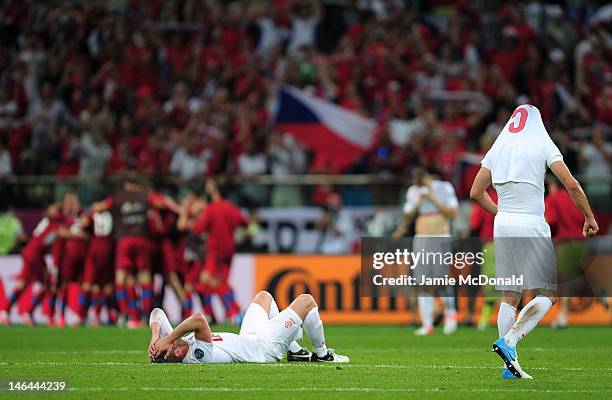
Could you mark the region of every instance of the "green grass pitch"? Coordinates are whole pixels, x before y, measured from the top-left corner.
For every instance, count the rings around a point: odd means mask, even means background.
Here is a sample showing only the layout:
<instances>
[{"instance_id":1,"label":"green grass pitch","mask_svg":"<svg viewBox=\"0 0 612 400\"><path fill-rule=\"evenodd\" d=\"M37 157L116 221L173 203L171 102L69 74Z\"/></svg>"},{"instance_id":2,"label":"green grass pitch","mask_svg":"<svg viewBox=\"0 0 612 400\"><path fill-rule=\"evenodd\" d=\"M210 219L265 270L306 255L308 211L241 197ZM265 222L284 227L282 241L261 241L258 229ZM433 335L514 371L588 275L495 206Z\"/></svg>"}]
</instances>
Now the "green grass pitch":
<instances>
[{"instance_id":1,"label":"green grass pitch","mask_svg":"<svg viewBox=\"0 0 612 400\"><path fill-rule=\"evenodd\" d=\"M71 391L56 393L18 393L0 392L0 398L33 399L47 398L60 399L168 399L172 398L273 399L349 398L353 399L410 398L456 399L505 398L584 398L603 399L612 396L612 330L608 327L573 327L560 331L539 327L519 344L519 357L525 370L533 375L534 381L500 381L500 359L490 351L491 342L496 336L496 330L492 328L484 332L463 328L454 335L446 337L438 330L434 336L422 338L413 336L413 329L389 326L327 326L327 342L340 353L351 356L351 364L339 366L301 363L260 365L210 365L150 364L146 358L149 330L129 330L114 328L96 328L58 329L14 327L0 328L0 381L20 379L41 380L67 380Z\"/></svg>"}]
</instances>

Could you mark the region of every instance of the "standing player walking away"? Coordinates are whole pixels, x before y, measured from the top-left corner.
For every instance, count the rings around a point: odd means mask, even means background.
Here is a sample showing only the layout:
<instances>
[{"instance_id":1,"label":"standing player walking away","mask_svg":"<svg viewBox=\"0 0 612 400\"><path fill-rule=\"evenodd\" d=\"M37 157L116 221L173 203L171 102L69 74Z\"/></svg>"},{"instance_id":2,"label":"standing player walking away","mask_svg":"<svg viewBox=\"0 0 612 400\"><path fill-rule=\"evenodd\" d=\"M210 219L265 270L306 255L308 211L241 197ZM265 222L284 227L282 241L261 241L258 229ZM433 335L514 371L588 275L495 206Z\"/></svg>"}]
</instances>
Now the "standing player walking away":
<instances>
[{"instance_id":1,"label":"standing player walking away","mask_svg":"<svg viewBox=\"0 0 612 400\"><path fill-rule=\"evenodd\" d=\"M47 270L45 259L45 255L47 248L53 244L57 237L57 232L60 228L61 224L61 216L59 203L48 206L45 217L38 224L34 230L32 236L22 251L22 256L23 264L21 272L18 277L15 287L8 297L4 307L0 312L0 325L5 325L9 323L9 314L12 307L17 302L28 286L32 285L37 282L41 284L42 288L39 294L32 298L30 309L20 316L23 323L30 325L32 324L31 313L44 297L51 288L50 275Z\"/></svg>"},{"instance_id":2,"label":"standing player walking away","mask_svg":"<svg viewBox=\"0 0 612 400\"><path fill-rule=\"evenodd\" d=\"M526 104L517 107L508 122L483 160L470 192L470 198L487 211L495 215L494 230L494 241L496 264L496 278L523 277L523 286L497 285L495 289L503 291L497 321L500 338L494 342L493 349L503 360L507 368L502 371L502 378L532 378L519 366L516 348L517 343L529 333L547 313L556 299L556 264L550 229L544 218L544 180L547 167L557 176L584 216L582 233L585 238L595 235L599 229L591 211L588 201L580 185L574 178L563 161L561 153L550 138L543 124L539 110L534 106ZM523 292L529 289L536 295L521 311L515 322L515 314ZM492 201L486 190L492 183L499 196L499 206Z\"/></svg>"},{"instance_id":3,"label":"standing player walking away","mask_svg":"<svg viewBox=\"0 0 612 400\"><path fill-rule=\"evenodd\" d=\"M235 252L235 244L234 237L236 229L240 226L248 226L248 220L242 214L239 208L221 196L219 189L214 181L208 179L205 189L210 201L191 229L197 234L207 232L204 272L209 285L214 293L220 297L226 311L226 320L238 324L240 309L235 300L234 292L229 283L229 275L232 259Z\"/></svg>"},{"instance_id":4,"label":"standing player walking away","mask_svg":"<svg viewBox=\"0 0 612 400\"><path fill-rule=\"evenodd\" d=\"M339 363L350 362L348 357L337 354L326 346L323 324L320 318L317 304L310 294L301 294L284 310L280 313L276 302L270 293L263 291L257 294L245 314L239 334L227 333L212 333L204 315L198 313L186 319L173 330L163 310L157 308L151 313L150 322L152 336L148 351L151 362L185 363L190 364L207 363L211 364L224 363L268 363L277 362L283 357L289 346L299 340L304 329L313 346L313 351L308 361L318 362ZM294 361L288 357L288 361Z\"/></svg>"},{"instance_id":5,"label":"standing player walking away","mask_svg":"<svg viewBox=\"0 0 612 400\"><path fill-rule=\"evenodd\" d=\"M549 176L548 181L548 195L545 199L545 218L554 231L555 243L555 251L557 255L559 276L566 282L580 275L587 252L586 242L582 238L582 232L581 225L583 221L583 215L573 202L569 193L560 183L556 177ZM567 326L568 320L570 297L559 297L560 311L555 321L550 326L554 328L563 328Z\"/></svg>"},{"instance_id":6,"label":"standing player walking away","mask_svg":"<svg viewBox=\"0 0 612 400\"><path fill-rule=\"evenodd\" d=\"M450 222L457 215L458 207L458 201L453 186L448 182L436 180L422 168L416 168L413 172L413 184L406 193L406 201L403 208L404 220L393 234L393 237L403 237L408 226L416 215L415 234L413 242L413 251L427 250L438 253L450 240ZM414 334L418 336L425 336L433 334L435 291L439 292L444 308L445 317L443 330L445 334L453 334L457 328L457 314L454 295L451 287L445 287L438 290L427 288L418 295L418 306L421 317L422 326ZM449 267L445 265L438 265L421 263L420 267L413 270L420 275L430 278L443 277L449 273ZM422 281L419 276L416 281Z\"/></svg>"}]
</instances>

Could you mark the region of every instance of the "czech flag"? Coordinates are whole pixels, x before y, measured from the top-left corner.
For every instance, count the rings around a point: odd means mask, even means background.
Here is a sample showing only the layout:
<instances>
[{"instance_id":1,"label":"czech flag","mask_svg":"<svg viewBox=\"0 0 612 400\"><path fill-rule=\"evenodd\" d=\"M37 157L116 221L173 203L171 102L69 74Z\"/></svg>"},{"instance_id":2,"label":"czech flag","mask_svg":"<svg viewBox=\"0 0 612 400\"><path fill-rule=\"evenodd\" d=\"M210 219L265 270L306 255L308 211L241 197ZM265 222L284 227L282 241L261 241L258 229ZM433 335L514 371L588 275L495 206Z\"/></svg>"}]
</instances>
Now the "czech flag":
<instances>
[{"instance_id":1,"label":"czech flag","mask_svg":"<svg viewBox=\"0 0 612 400\"><path fill-rule=\"evenodd\" d=\"M376 123L372 120L345 109L329 101L312 96L294 87L283 86L277 90L277 111L275 119L275 126L284 133L289 133L316 153L317 157L326 157L333 172L339 172L353 163L367 150L373 145L376 129Z\"/></svg>"}]
</instances>

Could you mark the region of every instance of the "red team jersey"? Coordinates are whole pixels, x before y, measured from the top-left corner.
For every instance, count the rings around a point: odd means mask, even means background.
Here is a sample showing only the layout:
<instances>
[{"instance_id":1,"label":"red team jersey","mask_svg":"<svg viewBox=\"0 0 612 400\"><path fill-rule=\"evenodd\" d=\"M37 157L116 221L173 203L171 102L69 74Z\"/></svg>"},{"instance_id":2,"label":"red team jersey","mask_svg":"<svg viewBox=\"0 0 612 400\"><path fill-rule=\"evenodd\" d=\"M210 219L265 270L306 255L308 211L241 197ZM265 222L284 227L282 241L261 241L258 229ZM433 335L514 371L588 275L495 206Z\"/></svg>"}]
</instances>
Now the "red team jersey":
<instances>
[{"instance_id":1,"label":"red team jersey","mask_svg":"<svg viewBox=\"0 0 612 400\"><path fill-rule=\"evenodd\" d=\"M243 216L239 208L232 203L224 199L222 199L211 203L205 208L193 228L194 232L199 234L205 231L209 233L206 242L207 253L211 251L226 254L233 254L235 249L234 232L239 226L248 224L248 220Z\"/></svg>"},{"instance_id":2,"label":"red team jersey","mask_svg":"<svg viewBox=\"0 0 612 400\"><path fill-rule=\"evenodd\" d=\"M63 280L77 280L79 274L81 274L87 250L87 240L81 237L65 238L62 252L60 268L60 275ZM85 234L84 233L81 222L81 212L79 212L74 215L65 215L63 219L64 221L64 226L69 229L71 233L81 235Z\"/></svg>"},{"instance_id":3,"label":"red team jersey","mask_svg":"<svg viewBox=\"0 0 612 400\"><path fill-rule=\"evenodd\" d=\"M582 238L582 231L584 220L582 213L574 203L566 189L560 188L556 193L548 195L545 202L545 216L548 223L555 228L555 237L566 238Z\"/></svg>"},{"instance_id":4,"label":"red team jersey","mask_svg":"<svg viewBox=\"0 0 612 400\"><path fill-rule=\"evenodd\" d=\"M206 243L206 254L204 268L208 273L214 277L223 281L227 281L232 259L235 250L234 231L241 225L245 225L249 222L242 214L239 208L232 203L224 199L222 199L211 203L205 208L194 226L193 231L197 234L204 232L208 232Z\"/></svg>"},{"instance_id":5,"label":"red team jersey","mask_svg":"<svg viewBox=\"0 0 612 400\"><path fill-rule=\"evenodd\" d=\"M109 211L98 212L88 215L91 237L85 262L85 270L83 280L85 283L102 285L113 281L113 218Z\"/></svg>"},{"instance_id":6,"label":"red team jersey","mask_svg":"<svg viewBox=\"0 0 612 400\"><path fill-rule=\"evenodd\" d=\"M479 238L488 241L493 240L494 232L494 222L495 216L486 211L478 205L473 205L470 220L470 226L473 231L478 232ZM498 197L496 190L487 190L493 202L497 204Z\"/></svg>"},{"instance_id":7,"label":"red team jersey","mask_svg":"<svg viewBox=\"0 0 612 400\"><path fill-rule=\"evenodd\" d=\"M57 237L57 232L61 225L61 219L57 217L52 218L48 217L44 217L38 224L34 230L31 239L22 250L23 266L20 279L43 282L47 279L45 259L44 259L46 248L54 243Z\"/></svg>"}]
</instances>

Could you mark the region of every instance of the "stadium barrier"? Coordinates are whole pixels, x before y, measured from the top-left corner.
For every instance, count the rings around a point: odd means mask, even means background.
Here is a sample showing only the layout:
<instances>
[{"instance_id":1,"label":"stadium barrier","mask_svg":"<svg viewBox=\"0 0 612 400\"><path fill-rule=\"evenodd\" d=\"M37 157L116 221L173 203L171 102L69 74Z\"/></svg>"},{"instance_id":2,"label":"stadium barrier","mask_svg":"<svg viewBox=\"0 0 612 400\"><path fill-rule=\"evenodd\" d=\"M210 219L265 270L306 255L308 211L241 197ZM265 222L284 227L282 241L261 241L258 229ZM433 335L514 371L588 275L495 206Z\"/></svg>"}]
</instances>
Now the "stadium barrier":
<instances>
[{"instance_id":1,"label":"stadium barrier","mask_svg":"<svg viewBox=\"0 0 612 400\"><path fill-rule=\"evenodd\" d=\"M350 255L324 256L320 255L267 255L239 254L233 258L230 282L235 289L237 301L243 309L248 306L255 293L261 290L268 290L277 300L280 308L287 307L296 296L304 292L309 292L317 299L322 317L328 324L405 324L417 318L409 309L409 302L405 297L391 298L370 298L360 297L359 285L360 267L360 255ZM573 298L569 324L601 325L610 324L610 313L596 298ZM4 285L3 291L8 294L13 287L21 266L21 256L0 256L0 277ZM167 290L163 302L171 320L176 322L180 317L179 303L171 290ZM464 317L467 306L467 298L459 298L460 318ZM76 292L74 287L70 296L69 305L73 312L77 305ZM558 313L554 310L545 317L544 323L550 323ZM16 306L10 316L13 321L18 322L18 311ZM39 307L34 317L35 321L42 321L42 311ZM213 305L217 315L221 315L220 304L216 301ZM201 311L200 304L196 301L195 311ZM157 279L157 290L162 282ZM72 320L69 315L68 324ZM23 306L27 299L25 295ZM5 300L3 294L0 299Z\"/></svg>"}]
</instances>

